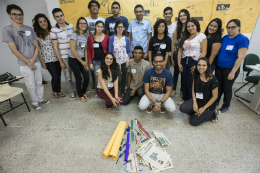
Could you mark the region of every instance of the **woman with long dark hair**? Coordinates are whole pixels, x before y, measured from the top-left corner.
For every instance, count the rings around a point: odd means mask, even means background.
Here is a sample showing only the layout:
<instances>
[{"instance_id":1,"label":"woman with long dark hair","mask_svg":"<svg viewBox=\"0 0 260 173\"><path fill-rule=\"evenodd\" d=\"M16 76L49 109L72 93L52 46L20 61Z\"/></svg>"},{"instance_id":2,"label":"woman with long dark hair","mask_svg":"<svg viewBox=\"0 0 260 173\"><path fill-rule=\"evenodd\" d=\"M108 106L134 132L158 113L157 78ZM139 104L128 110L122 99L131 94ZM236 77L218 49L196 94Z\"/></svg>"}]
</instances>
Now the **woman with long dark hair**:
<instances>
[{"instance_id":1,"label":"woman with long dark hair","mask_svg":"<svg viewBox=\"0 0 260 173\"><path fill-rule=\"evenodd\" d=\"M168 60L169 54L171 51L171 39L168 35L168 29L166 21L163 19L157 20L153 27L154 31L154 36L152 37L151 38L149 42L149 61L152 69L153 67L153 59L156 54L162 54L164 58L164 63L163 68L167 68L166 67Z\"/></svg>"},{"instance_id":2,"label":"woman with long dark hair","mask_svg":"<svg viewBox=\"0 0 260 173\"><path fill-rule=\"evenodd\" d=\"M207 58L203 57L198 60L194 69L194 70L192 78L192 98L185 102L180 106L180 111L184 113L189 114L190 122L191 125L196 126L206 121L212 120L214 123L217 119L218 111L214 110L216 109L216 100L218 96L218 82L215 76L213 76L211 72L209 60Z\"/></svg>"},{"instance_id":3,"label":"woman with long dark hair","mask_svg":"<svg viewBox=\"0 0 260 173\"><path fill-rule=\"evenodd\" d=\"M43 68L48 70L52 77L51 82L52 87L53 95L54 98L65 97L65 96L66 95L61 92L61 84L60 86L61 80L61 67L58 59L53 48L53 47L50 36L50 31L52 27L49 20L46 16L47 15L43 14L40 13L36 15L32 21L33 23L34 30L37 36L37 40L39 45L40 50L38 55L42 66Z\"/></svg>"},{"instance_id":4,"label":"woman with long dark hair","mask_svg":"<svg viewBox=\"0 0 260 173\"><path fill-rule=\"evenodd\" d=\"M211 66L211 69L212 73L213 73L215 69L218 56L219 51L222 44L222 20L218 18L215 18L209 23L204 33L206 35L207 39L207 51L206 58L208 58Z\"/></svg>"},{"instance_id":5,"label":"woman with long dark hair","mask_svg":"<svg viewBox=\"0 0 260 173\"><path fill-rule=\"evenodd\" d=\"M90 68L95 74L97 70L101 65L101 61L105 54L106 53L109 51L109 36L108 36L105 34L103 34L104 24L104 22L102 21L97 21L95 24L95 32L88 37L88 58L90 66ZM93 81L95 87L97 86L98 80L97 75L95 75L95 81ZM97 98L97 95L96 96Z\"/></svg>"},{"instance_id":6,"label":"woman with long dark hair","mask_svg":"<svg viewBox=\"0 0 260 173\"><path fill-rule=\"evenodd\" d=\"M126 83L126 78L127 69L129 65L130 55L130 45L129 38L125 36L125 25L123 21L120 20L116 22L115 27L115 35L112 35L109 40L109 52L112 52L114 55L116 59L117 65L118 63L119 77L119 88L122 95L124 95Z\"/></svg>"},{"instance_id":7,"label":"woman with long dark hair","mask_svg":"<svg viewBox=\"0 0 260 173\"><path fill-rule=\"evenodd\" d=\"M178 79L179 74L178 59L178 45L185 32L185 30L186 22L190 19L190 15L188 11L189 10L183 9L179 11L178 17L177 26L173 36L172 49L173 50L170 52L175 52L171 54L171 61L173 68L174 66L173 81L173 90L170 96L171 97L175 97L173 96L177 93L176 90Z\"/></svg>"},{"instance_id":8,"label":"woman with long dark hair","mask_svg":"<svg viewBox=\"0 0 260 173\"><path fill-rule=\"evenodd\" d=\"M207 46L207 40L205 34L201 33L200 32L200 25L197 19L192 18L187 21L186 25L185 34L182 38L179 44L178 56L178 60L179 70L181 73L181 88L183 95L183 96L182 100L177 104L180 105L191 98L192 96L191 88L191 84L192 72L194 68L196 63L200 57L204 57L206 56Z\"/></svg>"},{"instance_id":9,"label":"woman with long dark hair","mask_svg":"<svg viewBox=\"0 0 260 173\"><path fill-rule=\"evenodd\" d=\"M87 35L88 27L87 21L85 18L81 17L77 20L76 31L72 33L71 37L70 38L70 46L69 61L69 65L73 73L76 80L76 85L77 93L81 102L87 102L87 100L91 99L85 94L88 86L89 80L88 64L87 55L87 49L88 33ZM84 79L82 83L82 75Z\"/></svg>"},{"instance_id":10,"label":"woman with long dark hair","mask_svg":"<svg viewBox=\"0 0 260 173\"><path fill-rule=\"evenodd\" d=\"M123 102L122 97L119 91L118 90L118 66L116 62L116 60L114 56L111 52L107 52L102 59L101 65L96 72L96 74L98 77L97 91L97 95L102 99L105 100L105 105L108 110L112 110L112 106L118 107L117 106L122 104Z\"/></svg>"},{"instance_id":11,"label":"woman with long dark hair","mask_svg":"<svg viewBox=\"0 0 260 173\"><path fill-rule=\"evenodd\" d=\"M228 22L226 27L228 34L223 37L222 41L222 45L219 52L215 74L219 82L219 88L217 104L219 104L219 103L223 93L224 94L223 105L219 110L222 114L223 113L229 110L230 103L232 98L232 87L234 82L238 76L240 70L240 66L245 57L249 44L249 40L247 37L240 33L241 25L240 20L236 19L233 19Z\"/></svg>"}]
</instances>

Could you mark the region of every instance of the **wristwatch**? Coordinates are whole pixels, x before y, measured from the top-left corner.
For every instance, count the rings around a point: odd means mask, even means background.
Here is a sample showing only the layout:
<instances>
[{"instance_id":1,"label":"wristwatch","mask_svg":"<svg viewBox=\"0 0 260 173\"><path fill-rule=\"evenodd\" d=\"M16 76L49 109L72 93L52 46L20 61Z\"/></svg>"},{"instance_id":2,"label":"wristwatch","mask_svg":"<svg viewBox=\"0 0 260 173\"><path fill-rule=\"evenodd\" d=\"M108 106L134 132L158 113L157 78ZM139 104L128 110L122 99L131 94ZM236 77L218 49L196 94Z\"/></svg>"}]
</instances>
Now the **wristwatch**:
<instances>
[{"instance_id":1,"label":"wristwatch","mask_svg":"<svg viewBox=\"0 0 260 173\"><path fill-rule=\"evenodd\" d=\"M161 106L164 102L162 101L158 101L161 102Z\"/></svg>"}]
</instances>

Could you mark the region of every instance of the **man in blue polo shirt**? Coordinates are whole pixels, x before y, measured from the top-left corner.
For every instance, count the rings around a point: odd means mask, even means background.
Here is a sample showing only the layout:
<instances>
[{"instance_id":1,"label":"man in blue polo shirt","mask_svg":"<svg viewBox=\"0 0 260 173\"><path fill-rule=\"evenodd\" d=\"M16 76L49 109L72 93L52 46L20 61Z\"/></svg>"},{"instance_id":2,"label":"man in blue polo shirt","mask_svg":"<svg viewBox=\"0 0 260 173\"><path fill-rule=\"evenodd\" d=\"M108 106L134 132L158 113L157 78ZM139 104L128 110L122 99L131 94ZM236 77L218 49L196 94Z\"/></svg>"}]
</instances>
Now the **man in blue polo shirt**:
<instances>
[{"instance_id":1,"label":"man in blue polo shirt","mask_svg":"<svg viewBox=\"0 0 260 173\"><path fill-rule=\"evenodd\" d=\"M111 6L111 10L113 14L113 16L109 17L105 20L105 33L110 36L114 35L115 26L116 22L120 20L123 21L123 22L125 26L125 32L127 35L128 23L128 19L126 17L122 16L121 17L119 13L120 11L120 5L117 1L113 2Z\"/></svg>"},{"instance_id":2,"label":"man in blue polo shirt","mask_svg":"<svg viewBox=\"0 0 260 173\"><path fill-rule=\"evenodd\" d=\"M148 45L150 39L152 35L152 29L151 22L143 17L144 9L142 5L139 4L135 6L134 10L136 17L136 19L134 19L129 22L128 30L128 34L130 42L131 54L131 58L133 57L132 54L133 50L134 52L134 47L139 45L143 47L144 53L144 59L147 59L148 57L148 50L147 50L149 46Z\"/></svg>"}]
</instances>

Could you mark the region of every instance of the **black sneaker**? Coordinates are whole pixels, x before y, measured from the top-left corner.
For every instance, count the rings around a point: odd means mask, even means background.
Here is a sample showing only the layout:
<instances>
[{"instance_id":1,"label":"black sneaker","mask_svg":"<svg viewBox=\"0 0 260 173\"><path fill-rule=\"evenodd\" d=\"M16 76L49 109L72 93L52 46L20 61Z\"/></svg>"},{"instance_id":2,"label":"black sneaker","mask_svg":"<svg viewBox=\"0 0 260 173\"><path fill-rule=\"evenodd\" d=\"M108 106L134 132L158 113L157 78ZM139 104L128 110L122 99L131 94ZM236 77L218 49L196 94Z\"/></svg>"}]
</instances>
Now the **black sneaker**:
<instances>
[{"instance_id":1,"label":"black sneaker","mask_svg":"<svg viewBox=\"0 0 260 173\"><path fill-rule=\"evenodd\" d=\"M72 93L70 93L70 98L71 100L75 100L75 96L74 92Z\"/></svg>"},{"instance_id":2,"label":"black sneaker","mask_svg":"<svg viewBox=\"0 0 260 173\"><path fill-rule=\"evenodd\" d=\"M44 100L38 103L46 104L50 104L50 101L48 100Z\"/></svg>"},{"instance_id":3,"label":"black sneaker","mask_svg":"<svg viewBox=\"0 0 260 173\"><path fill-rule=\"evenodd\" d=\"M41 108L38 104L37 105L33 105L33 108L36 110L40 110Z\"/></svg>"},{"instance_id":4,"label":"black sneaker","mask_svg":"<svg viewBox=\"0 0 260 173\"><path fill-rule=\"evenodd\" d=\"M211 121L212 123L216 123L218 120L218 118L219 110L215 110L214 112L214 116Z\"/></svg>"}]
</instances>

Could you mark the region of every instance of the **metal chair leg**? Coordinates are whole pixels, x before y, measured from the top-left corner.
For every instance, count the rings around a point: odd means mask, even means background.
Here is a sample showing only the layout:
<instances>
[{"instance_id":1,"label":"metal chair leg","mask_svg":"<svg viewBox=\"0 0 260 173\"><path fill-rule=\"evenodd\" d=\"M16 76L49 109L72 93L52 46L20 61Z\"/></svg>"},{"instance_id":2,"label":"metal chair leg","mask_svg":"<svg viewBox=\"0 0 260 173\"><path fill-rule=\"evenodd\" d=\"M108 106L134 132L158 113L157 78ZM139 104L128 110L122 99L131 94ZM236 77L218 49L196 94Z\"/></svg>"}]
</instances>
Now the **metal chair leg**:
<instances>
[{"instance_id":1,"label":"metal chair leg","mask_svg":"<svg viewBox=\"0 0 260 173\"><path fill-rule=\"evenodd\" d=\"M250 101L237 95L236 93L242 88L248 84L250 82L248 82L242 86L234 92L234 94L235 96L248 102L250 102Z\"/></svg>"},{"instance_id":2,"label":"metal chair leg","mask_svg":"<svg viewBox=\"0 0 260 173\"><path fill-rule=\"evenodd\" d=\"M251 90L255 85L255 84L251 87L250 87L248 91L252 94L253 94L255 93L251 92Z\"/></svg>"},{"instance_id":3,"label":"metal chair leg","mask_svg":"<svg viewBox=\"0 0 260 173\"><path fill-rule=\"evenodd\" d=\"M0 117L5 126L7 126L7 125L1 114L0 113Z\"/></svg>"},{"instance_id":4,"label":"metal chair leg","mask_svg":"<svg viewBox=\"0 0 260 173\"><path fill-rule=\"evenodd\" d=\"M21 93L22 96L25 103L27 107L29 112L30 112L30 109L24 97L23 93Z\"/></svg>"},{"instance_id":5,"label":"metal chair leg","mask_svg":"<svg viewBox=\"0 0 260 173\"><path fill-rule=\"evenodd\" d=\"M13 108L12 104L10 99L9 98L10 107Z\"/></svg>"}]
</instances>

